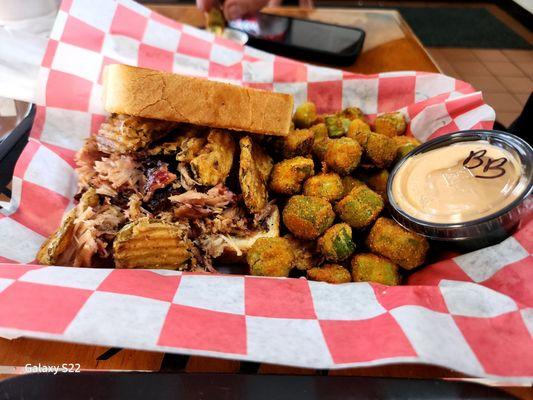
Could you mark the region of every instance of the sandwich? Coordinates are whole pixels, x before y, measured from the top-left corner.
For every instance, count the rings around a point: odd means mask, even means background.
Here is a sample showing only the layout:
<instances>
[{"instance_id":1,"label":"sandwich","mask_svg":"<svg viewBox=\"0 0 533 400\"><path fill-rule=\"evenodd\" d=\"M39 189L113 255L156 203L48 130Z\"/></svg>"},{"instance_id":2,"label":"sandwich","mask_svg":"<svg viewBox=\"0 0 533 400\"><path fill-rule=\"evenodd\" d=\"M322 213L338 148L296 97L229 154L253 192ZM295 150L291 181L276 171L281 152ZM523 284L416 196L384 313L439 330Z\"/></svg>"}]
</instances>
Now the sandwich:
<instances>
[{"instance_id":1,"label":"sandwich","mask_svg":"<svg viewBox=\"0 0 533 400\"><path fill-rule=\"evenodd\" d=\"M42 264L82 267L159 268L198 271L215 271L216 260L237 260L242 258L258 237L279 237L280 213L268 190L268 180L274 164L272 156L265 148L277 137L286 137L290 131L293 106L293 96L141 68L115 64L107 66L104 71L103 104L109 116L85 143L76 156L79 191L76 197L78 202L64 217L60 226L41 246L36 259Z\"/></svg>"}]
</instances>

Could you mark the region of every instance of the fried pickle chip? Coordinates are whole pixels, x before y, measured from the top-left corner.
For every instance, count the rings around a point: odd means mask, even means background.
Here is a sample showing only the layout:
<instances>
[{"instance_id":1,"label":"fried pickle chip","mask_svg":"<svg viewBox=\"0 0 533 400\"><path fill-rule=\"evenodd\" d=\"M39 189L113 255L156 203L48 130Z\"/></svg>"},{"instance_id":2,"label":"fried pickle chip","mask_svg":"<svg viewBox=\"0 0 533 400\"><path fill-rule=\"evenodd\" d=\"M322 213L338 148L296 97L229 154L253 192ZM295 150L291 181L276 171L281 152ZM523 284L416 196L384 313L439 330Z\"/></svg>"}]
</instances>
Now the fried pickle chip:
<instances>
[{"instance_id":1,"label":"fried pickle chip","mask_svg":"<svg viewBox=\"0 0 533 400\"><path fill-rule=\"evenodd\" d=\"M76 255L64 255L70 248L75 249L72 242L74 240L74 234L75 220L77 216L82 214L88 207L95 207L98 203L100 199L93 188L89 188L82 196L77 206L70 210L64 217L59 228L42 244L37 254L37 261L43 265L57 265L64 264L60 260L73 258Z\"/></svg>"},{"instance_id":2,"label":"fried pickle chip","mask_svg":"<svg viewBox=\"0 0 533 400\"><path fill-rule=\"evenodd\" d=\"M236 147L233 137L228 132L218 129L212 129L207 137L207 143L202 149L196 157L191 160L190 165L197 181L204 186L214 186L225 181L230 172L232 165Z\"/></svg>"},{"instance_id":3,"label":"fried pickle chip","mask_svg":"<svg viewBox=\"0 0 533 400\"><path fill-rule=\"evenodd\" d=\"M73 225L76 215L76 210L72 209L64 217L60 226L41 246L37 254L37 260L39 264L46 265L53 265L57 264L59 257L67 248L72 240L74 224Z\"/></svg>"},{"instance_id":4,"label":"fried pickle chip","mask_svg":"<svg viewBox=\"0 0 533 400\"><path fill-rule=\"evenodd\" d=\"M186 140L186 136L180 132L174 131L173 133L166 136L160 140L151 143L146 150L147 154L152 156L161 155L172 155L178 153L181 149L182 143Z\"/></svg>"},{"instance_id":5,"label":"fried pickle chip","mask_svg":"<svg viewBox=\"0 0 533 400\"><path fill-rule=\"evenodd\" d=\"M154 140L161 137L178 126L178 123L173 122L136 117L122 114L112 114L101 126L95 137L99 150L105 153L131 153L144 148Z\"/></svg>"},{"instance_id":6,"label":"fried pickle chip","mask_svg":"<svg viewBox=\"0 0 533 400\"><path fill-rule=\"evenodd\" d=\"M257 143L253 142L248 135L240 139L240 151L239 180L244 200L246 206L251 212L256 213L260 212L267 206L268 202L267 182L273 167L273 162L271 158Z\"/></svg>"},{"instance_id":7,"label":"fried pickle chip","mask_svg":"<svg viewBox=\"0 0 533 400\"><path fill-rule=\"evenodd\" d=\"M184 232L178 225L145 217L126 225L118 232L113 243L114 258L116 268L143 268L166 269L183 270L188 268L192 260L191 245L184 236Z\"/></svg>"}]
</instances>

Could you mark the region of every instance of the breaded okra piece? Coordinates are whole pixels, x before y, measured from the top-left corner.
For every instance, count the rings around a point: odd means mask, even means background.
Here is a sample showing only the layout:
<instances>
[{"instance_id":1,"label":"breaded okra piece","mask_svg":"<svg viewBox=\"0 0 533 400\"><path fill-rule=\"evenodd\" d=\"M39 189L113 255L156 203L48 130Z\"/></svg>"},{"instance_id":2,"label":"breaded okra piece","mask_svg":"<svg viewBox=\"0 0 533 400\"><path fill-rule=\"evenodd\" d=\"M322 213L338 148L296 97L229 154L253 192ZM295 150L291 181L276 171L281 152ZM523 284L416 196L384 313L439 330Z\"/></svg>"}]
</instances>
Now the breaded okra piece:
<instances>
[{"instance_id":1,"label":"breaded okra piece","mask_svg":"<svg viewBox=\"0 0 533 400\"><path fill-rule=\"evenodd\" d=\"M405 134L406 127L406 123L405 118L403 114L399 112L390 112L392 113L387 113L377 116L374 122L374 129L376 133L383 134L390 137L401 135Z\"/></svg>"},{"instance_id":2,"label":"breaded okra piece","mask_svg":"<svg viewBox=\"0 0 533 400\"><path fill-rule=\"evenodd\" d=\"M361 229L371 224L378 216L384 207L384 203L381 197L365 185L355 188L337 204L336 211L340 218L352 227L357 229Z\"/></svg>"},{"instance_id":3,"label":"breaded okra piece","mask_svg":"<svg viewBox=\"0 0 533 400\"><path fill-rule=\"evenodd\" d=\"M343 192L343 197L347 195L356 187L365 185L365 183L360 180L355 178L351 176L344 176L343 178L342 176Z\"/></svg>"},{"instance_id":4,"label":"breaded okra piece","mask_svg":"<svg viewBox=\"0 0 533 400\"><path fill-rule=\"evenodd\" d=\"M328 130L328 134L330 138L338 138L344 136L348 131L349 126L351 121L346 118L340 117L333 115L335 116L329 116L325 117L325 123Z\"/></svg>"},{"instance_id":5,"label":"breaded okra piece","mask_svg":"<svg viewBox=\"0 0 533 400\"><path fill-rule=\"evenodd\" d=\"M409 152L413 150L417 147L421 145L421 142L417 139L413 137L409 136L396 136L392 138L394 144L396 148L396 160L398 161L402 158L406 156Z\"/></svg>"},{"instance_id":6,"label":"breaded okra piece","mask_svg":"<svg viewBox=\"0 0 533 400\"><path fill-rule=\"evenodd\" d=\"M282 213L283 222L289 231L298 238L310 240L318 238L325 230L331 226L335 218L335 214L330 203L326 200L322 198L310 196L295 195L290 198L285 207Z\"/></svg>"},{"instance_id":7,"label":"breaded okra piece","mask_svg":"<svg viewBox=\"0 0 533 400\"><path fill-rule=\"evenodd\" d=\"M401 276L398 270L398 266L386 258L370 253L365 253L354 256L351 262L352 273L352 277L355 282L373 282L392 286L401 284Z\"/></svg>"},{"instance_id":8,"label":"breaded okra piece","mask_svg":"<svg viewBox=\"0 0 533 400\"><path fill-rule=\"evenodd\" d=\"M293 121L296 128L308 128L314 124L317 118L316 107L314 103L310 102L305 102L298 106L293 117Z\"/></svg>"},{"instance_id":9,"label":"breaded okra piece","mask_svg":"<svg viewBox=\"0 0 533 400\"><path fill-rule=\"evenodd\" d=\"M358 142L347 137L343 137L338 139L330 139L327 145L327 149L325 155L324 160L329 168L341 175L348 175L357 168L360 162L362 154L362 149Z\"/></svg>"},{"instance_id":10,"label":"breaded okra piece","mask_svg":"<svg viewBox=\"0 0 533 400\"><path fill-rule=\"evenodd\" d=\"M396 146L390 137L381 134L375 133L365 129L360 128L354 129L347 135L357 141L362 147L364 151L363 159L369 162L380 168L386 168L393 162L396 156L397 147ZM358 120L352 122L352 124L357 124Z\"/></svg>"},{"instance_id":11,"label":"breaded okra piece","mask_svg":"<svg viewBox=\"0 0 533 400\"><path fill-rule=\"evenodd\" d=\"M363 114L362 110L357 107L347 107L339 114L340 116L348 119L353 121L358 119L363 120L365 119L364 112Z\"/></svg>"},{"instance_id":12,"label":"breaded okra piece","mask_svg":"<svg viewBox=\"0 0 533 400\"><path fill-rule=\"evenodd\" d=\"M324 235L319 238L317 244L318 251L329 261L336 262L344 261L352 255L356 248L355 244L352 240L352 229L347 223L340 223L332 226L325 231Z\"/></svg>"},{"instance_id":13,"label":"breaded okra piece","mask_svg":"<svg viewBox=\"0 0 533 400\"><path fill-rule=\"evenodd\" d=\"M247 253L247 260L251 275L262 276L287 277L293 266L294 258L294 252L290 243L287 239L280 237L270 237L266 238L260 238L256 240Z\"/></svg>"},{"instance_id":14,"label":"breaded okra piece","mask_svg":"<svg viewBox=\"0 0 533 400\"><path fill-rule=\"evenodd\" d=\"M327 145L329 141L328 131L325 123L320 123L311 127L310 130L313 132L314 136L312 147L312 154L320 160L323 160L327 149Z\"/></svg>"},{"instance_id":15,"label":"breaded okra piece","mask_svg":"<svg viewBox=\"0 0 533 400\"><path fill-rule=\"evenodd\" d=\"M386 201L387 199L387 184L389 176L389 171L383 169L369 175L365 182L366 182L367 186L373 190L377 193Z\"/></svg>"},{"instance_id":16,"label":"breaded okra piece","mask_svg":"<svg viewBox=\"0 0 533 400\"><path fill-rule=\"evenodd\" d=\"M394 221L383 217L378 219L370 231L366 243L371 250L376 253L386 257L403 268L409 270L417 267L423 264L425 260L426 254L429 248L429 244L425 238L407 230L402 227Z\"/></svg>"},{"instance_id":17,"label":"breaded okra piece","mask_svg":"<svg viewBox=\"0 0 533 400\"><path fill-rule=\"evenodd\" d=\"M311 130L307 129L297 129L289 132L289 134L281 139L282 143L282 153L284 158L292 158L298 156L304 156L310 154L314 140L314 134Z\"/></svg>"},{"instance_id":18,"label":"breaded okra piece","mask_svg":"<svg viewBox=\"0 0 533 400\"><path fill-rule=\"evenodd\" d=\"M344 189L342 180L338 174L334 173L321 173L307 179L304 184L303 195L321 197L326 199L329 201L339 200L343 195Z\"/></svg>"},{"instance_id":19,"label":"breaded okra piece","mask_svg":"<svg viewBox=\"0 0 533 400\"><path fill-rule=\"evenodd\" d=\"M289 234L284 237L290 242L293 249L295 257L293 265L299 270L304 271L312 268L318 265L319 261L318 259L319 257L315 250L315 244L313 241L301 240Z\"/></svg>"},{"instance_id":20,"label":"breaded okra piece","mask_svg":"<svg viewBox=\"0 0 533 400\"><path fill-rule=\"evenodd\" d=\"M308 178L314 174L314 164L312 159L299 156L293 158L284 160L274 165L270 178L270 189L276 193L285 194L295 194L301 191L303 182Z\"/></svg>"},{"instance_id":21,"label":"breaded okra piece","mask_svg":"<svg viewBox=\"0 0 533 400\"><path fill-rule=\"evenodd\" d=\"M347 283L351 281L351 277L350 273L347 269L340 265L334 264L326 264L321 267L316 267L312 268L307 271L307 277L309 280L325 282L335 284Z\"/></svg>"},{"instance_id":22,"label":"breaded okra piece","mask_svg":"<svg viewBox=\"0 0 533 400\"><path fill-rule=\"evenodd\" d=\"M359 142L360 140L359 138L369 134L370 134L371 130L369 125L364 121L360 119L356 119L351 122L347 133L346 136L351 138Z\"/></svg>"}]
</instances>

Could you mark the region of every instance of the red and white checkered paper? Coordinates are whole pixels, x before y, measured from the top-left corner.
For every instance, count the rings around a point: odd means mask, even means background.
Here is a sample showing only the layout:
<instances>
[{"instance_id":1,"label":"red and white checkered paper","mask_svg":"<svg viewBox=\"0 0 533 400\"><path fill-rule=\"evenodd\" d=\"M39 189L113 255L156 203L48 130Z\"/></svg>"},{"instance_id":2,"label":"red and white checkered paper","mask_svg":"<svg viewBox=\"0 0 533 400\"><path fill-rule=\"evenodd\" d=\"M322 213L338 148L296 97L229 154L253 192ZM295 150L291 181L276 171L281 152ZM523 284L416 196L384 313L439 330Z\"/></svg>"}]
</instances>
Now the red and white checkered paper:
<instances>
[{"instance_id":1,"label":"red and white checkered paper","mask_svg":"<svg viewBox=\"0 0 533 400\"><path fill-rule=\"evenodd\" d=\"M0 333L112 346L221 357L315 368L336 368L393 363L428 363L448 367L471 375L514 378L533 376L533 262L531 257L533 222L525 223L519 232L498 245L429 265L411 277L408 286L390 287L360 283L333 285L303 280L181 273L173 271L88 269L37 266L33 264L39 245L59 224L64 211L71 206L76 188L73 157L85 137L95 131L104 117L100 98L102 66L111 63L123 63L204 77L294 94L296 105L307 99L314 101L322 113L358 105L368 114L401 109L410 119L409 132L422 140L461 129L492 127L495 112L483 102L482 96L466 83L438 74L407 72L361 75L303 64L235 44L189 26L169 20L129 0L67 0L62 3L41 67L35 122L29 142L16 167L13 183L13 200L0 215Z\"/></svg>"}]
</instances>

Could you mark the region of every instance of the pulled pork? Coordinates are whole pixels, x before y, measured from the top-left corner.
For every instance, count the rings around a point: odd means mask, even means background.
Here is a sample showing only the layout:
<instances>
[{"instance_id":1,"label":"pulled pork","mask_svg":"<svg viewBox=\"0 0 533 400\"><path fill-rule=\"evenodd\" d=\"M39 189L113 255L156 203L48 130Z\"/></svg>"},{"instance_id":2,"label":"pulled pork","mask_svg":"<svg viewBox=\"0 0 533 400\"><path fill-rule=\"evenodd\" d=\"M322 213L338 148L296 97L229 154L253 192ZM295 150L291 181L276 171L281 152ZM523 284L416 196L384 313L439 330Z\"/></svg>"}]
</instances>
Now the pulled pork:
<instances>
[{"instance_id":1,"label":"pulled pork","mask_svg":"<svg viewBox=\"0 0 533 400\"><path fill-rule=\"evenodd\" d=\"M149 168L146 173L147 178L144 187L144 201L148 201L152 197L154 193L157 189L161 189L165 187L176 180L177 176L173 173L169 172L167 163L161 161L157 161L157 165L155 167Z\"/></svg>"},{"instance_id":2,"label":"pulled pork","mask_svg":"<svg viewBox=\"0 0 533 400\"><path fill-rule=\"evenodd\" d=\"M104 154L99 151L94 137L90 137L85 142L82 148L75 154L75 161L78 167L77 167L76 171L78 175L78 186L80 190L88 188L91 181L96 174L94 169L95 161L100 160Z\"/></svg>"},{"instance_id":3,"label":"pulled pork","mask_svg":"<svg viewBox=\"0 0 533 400\"><path fill-rule=\"evenodd\" d=\"M225 187L219 184L205 192L205 193L194 190L190 190L182 194L170 196L169 200L177 205L174 209L174 216L177 218L199 218L214 214L220 214L227 205L235 201L235 195Z\"/></svg>"},{"instance_id":4,"label":"pulled pork","mask_svg":"<svg viewBox=\"0 0 533 400\"><path fill-rule=\"evenodd\" d=\"M140 164L135 161L131 156L113 154L109 157L104 157L99 161L94 161L94 170L96 174L91 181L91 185L96 188L97 193L109 196L116 196L118 190L130 190L134 192L138 192L145 182L145 178L140 168Z\"/></svg>"}]
</instances>

